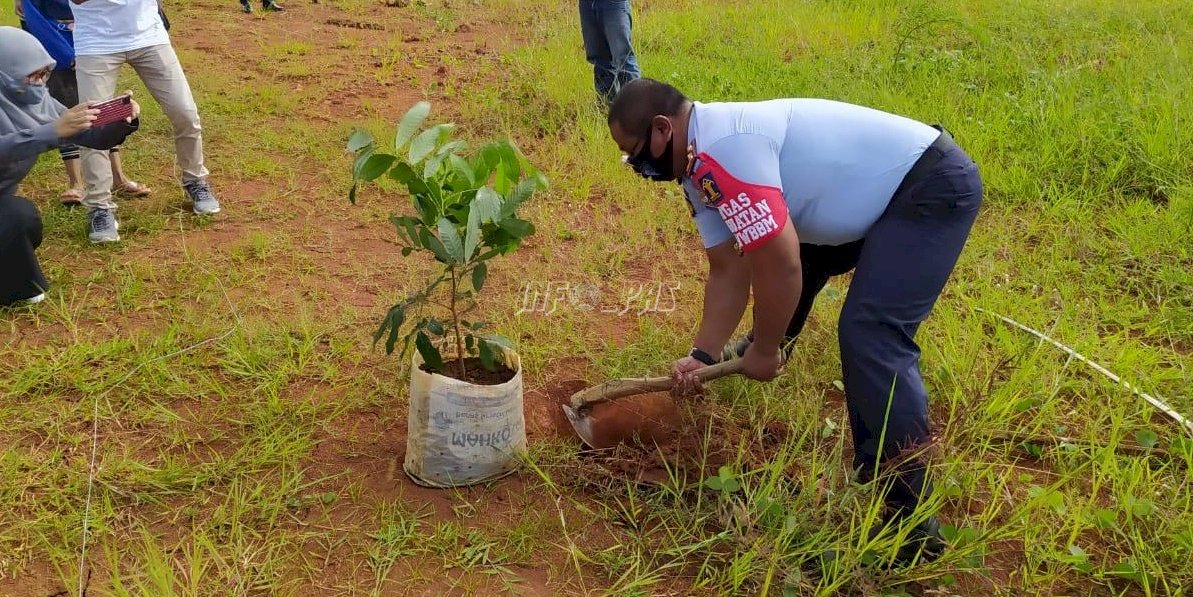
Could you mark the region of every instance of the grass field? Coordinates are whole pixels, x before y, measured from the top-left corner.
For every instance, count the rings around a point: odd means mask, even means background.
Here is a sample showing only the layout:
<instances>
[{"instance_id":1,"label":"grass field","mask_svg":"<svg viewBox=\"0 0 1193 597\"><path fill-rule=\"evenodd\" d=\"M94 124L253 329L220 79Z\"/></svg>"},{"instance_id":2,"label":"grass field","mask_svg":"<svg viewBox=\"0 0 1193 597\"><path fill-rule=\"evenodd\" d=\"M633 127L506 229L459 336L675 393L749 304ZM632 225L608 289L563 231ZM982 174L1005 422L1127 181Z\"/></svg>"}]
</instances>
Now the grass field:
<instances>
[{"instance_id":1,"label":"grass field","mask_svg":"<svg viewBox=\"0 0 1193 597\"><path fill-rule=\"evenodd\" d=\"M175 42L201 107L210 169L225 212L202 221L187 213L174 174L168 123L130 72L125 75L145 107L143 130L123 148L128 171L157 190L152 198L121 202L121 245L88 246L82 214L56 205L65 178L55 153L47 153L22 190L41 207L47 236L39 255L54 286L42 306L0 312L0 421L0 595L180 595L404 595L423 594L810 595L1185 595L1193 591L1193 436L1135 395L1051 346L993 317L998 313L1045 332L1190 417L1193 407L1193 20L1186 1L1039 0L910 2L652 0L635 3L635 40L643 70L704 101L814 95L859 103L947 126L980 166L988 198L957 272L919 336L937 441L930 458L938 490L930 506L946 522L953 549L934 563L889 572L868 565L894 548L892 538L866 539L877 510L870 488L849 482L850 452L833 328L847 280L829 284L784 374L776 382L718 381L701 404L713 435L740 447L724 473L740 486L681 490L636 485L584 456L556 424L555 389L571 379L664 373L695 332L704 268L697 238L677 191L642 182L624 168L594 104L573 2L427 0L396 9L374 0L291 0L284 14L246 16L230 1L167 2ZM402 475L407 380L400 362L371 347L371 334L386 308L430 270L401 258L387 215L409 209L391 187L367 189L349 206L350 164L343 145L357 126L385 138L406 108L422 98L474 140L509 134L548 177L552 186L522 210L539 231L520 252L493 264L485 310L523 354L531 451L520 473L487 486L432 492ZM674 307L607 313L566 302L551 314L522 312L527 285L595 286L612 303L644 299L643 288L676 288ZM88 503L94 421L97 466ZM5 3L0 22L15 22Z\"/></svg>"}]
</instances>

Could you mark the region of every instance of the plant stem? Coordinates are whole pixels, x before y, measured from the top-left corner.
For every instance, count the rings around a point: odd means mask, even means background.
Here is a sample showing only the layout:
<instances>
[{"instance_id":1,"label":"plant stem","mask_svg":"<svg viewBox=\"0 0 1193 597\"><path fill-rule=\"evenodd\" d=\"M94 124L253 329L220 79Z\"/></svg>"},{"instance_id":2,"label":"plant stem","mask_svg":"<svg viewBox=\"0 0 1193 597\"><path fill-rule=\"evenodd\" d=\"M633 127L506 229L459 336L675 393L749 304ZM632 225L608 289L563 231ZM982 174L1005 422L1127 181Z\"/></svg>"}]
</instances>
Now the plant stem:
<instances>
[{"instance_id":1,"label":"plant stem","mask_svg":"<svg viewBox=\"0 0 1193 597\"><path fill-rule=\"evenodd\" d=\"M451 302L450 307L452 318L452 324L456 341L457 353L461 381L466 381L467 374L465 362L465 356L460 328L460 319L457 309L458 281L456 273L456 269L453 265L450 269L451 279Z\"/></svg>"}]
</instances>

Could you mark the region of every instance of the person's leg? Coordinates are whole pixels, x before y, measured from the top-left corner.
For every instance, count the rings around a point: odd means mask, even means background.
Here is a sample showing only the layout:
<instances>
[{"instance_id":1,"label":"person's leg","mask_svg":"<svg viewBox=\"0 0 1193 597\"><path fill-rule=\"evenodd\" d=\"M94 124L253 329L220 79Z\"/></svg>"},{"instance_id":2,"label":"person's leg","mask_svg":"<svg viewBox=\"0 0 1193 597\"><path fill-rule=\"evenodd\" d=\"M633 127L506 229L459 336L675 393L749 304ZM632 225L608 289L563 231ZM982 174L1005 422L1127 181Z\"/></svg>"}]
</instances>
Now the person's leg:
<instances>
[{"instance_id":1,"label":"person's leg","mask_svg":"<svg viewBox=\"0 0 1193 597\"><path fill-rule=\"evenodd\" d=\"M920 350L914 338L921 322L928 316L962 252L982 200L982 185L975 164L958 148L944 156L928 176L899 193L866 237L839 320L839 339L844 383L855 452L854 464L862 481L872 480L877 466L886 463L894 473L885 499L898 516L910 513L932 490L917 449L925 446L929 438L927 393L919 371Z\"/></svg>"},{"instance_id":2,"label":"person's leg","mask_svg":"<svg viewBox=\"0 0 1193 597\"><path fill-rule=\"evenodd\" d=\"M42 222L36 206L23 198L3 195L0 199L0 305L7 305L37 297L50 287L42 271L35 252L42 242Z\"/></svg>"},{"instance_id":3,"label":"person's leg","mask_svg":"<svg viewBox=\"0 0 1193 597\"><path fill-rule=\"evenodd\" d=\"M126 174L123 169L119 146L112 148L109 153L109 159L111 164L113 175L113 193L118 196L123 197L139 198L148 196L153 193L150 188L129 178Z\"/></svg>"},{"instance_id":4,"label":"person's leg","mask_svg":"<svg viewBox=\"0 0 1193 597\"><path fill-rule=\"evenodd\" d=\"M109 152L109 160L113 174L113 190L122 188L126 181L126 177L123 170L122 161L118 146L112 148Z\"/></svg>"},{"instance_id":5,"label":"person's leg","mask_svg":"<svg viewBox=\"0 0 1193 597\"><path fill-rule=\"evenodd\" d=\"M219 204L207 183L208 171L204 164L202 130L198 111L187 79L172 45L164 44L130 52L130 62L150 92L166 114L173 127L177 159L182 171L182 183L193 203L195 213L217 213L220 209Z\"/></svg>"},{"instance_id":6,"label":"person's leg","mask_svg":"<svg viewBox=\"0 0 1193 597\"><path fill-rule=\"evenodd\" d=\"M606 40L602 18L601 0L578 0L581 30L586 52L586 60L593 66L594 88L601 101L607 101L608 92L613 87L614 79L614 74L610 49Z\"/></svg>"},{"instance_id":7,"label":"person's leg","mask_svg":"<svg viewBox=\"0 0 1193 597\"><path fill-rule=\"evenodd\" d=\"M205 180L209 174L204 164L202 132L200 117L188 81L172 45L162 44L129 52L129 61L151 94L161 107L172 125L178 162L182 172L183 183Z\"/></svg>"},{"instance_id":8,"label":"person's leg","mask_svg":"<svg viewBox=\"0 0 1193 597\"><path fill-rule=\"evenodd\" d=\"M59 153L64 165L68 179L68 189L60 194L60 201L63 205L72 206L81 204L84 194L84 190L80 158L80 151L78 146L68 143L60 146ZM53 70L47 83L48 93L58 102L69 108L78 104L78 95L77 80L73 70Z\"/></svg>"},{"instance_id":9,"label":"person's leg","mask_svg":"<svg viewBox=\"0 0 1193 597\"><path fill-rule=\"evenodd\" d=\"M606 42L609 48L612 83L606 93L609 103L625 83L640 77L640 70L632 44L632 14L629 0L608 0L603 3L603 12L601 16Z\"/></svg>"},{"instance_id":10,"label":"person's leg","mask_svg":"<svg viewBox=\"0 0 1193 597\"><path fill-rule=\"evenodd\" d=\"M802 276L802 289L800 299L784 336L783 346L788 355L793 351L795 341L802 331L813 307L815 299L831 277L846 273L855 267L864 241L858 241L837 246L816 245L801 243L800 253ZM722 354L722 358L726 359L744 355L746 349L753 339L753 331L726 348Z\"/></svg>"},{"instance_id":11,"label":"person's leg","mask_svg":"<svg viewBox=\"0 0 1193 597\"><path fill-rule=\"evenodd\" d=\"M119 240L114 212L117 206L112 199L112 171L107 151L81 148L81 155L85 192L82 204L87 208L90 227L90 241L95 242L114 242ZM121 65L125 62L125 54L119 54L76 57L76 71L79 99L83 101L100 101L110 98L114 95Z\"/></svg>"},{"instance_id":12,"label":"person's leg","mask_svg":"<svg viewBox=\"0 0 1193 597\"><path fill-rule=\"evenodd\" d=\"M815 299L830 278L849 272L856 266L864 241L861 240L837 246L801 244L801 268L803 272L803 289L796 310L785 334L786 342L794 341L800 334L813 307Z\"/></svg>"}]
</instances>

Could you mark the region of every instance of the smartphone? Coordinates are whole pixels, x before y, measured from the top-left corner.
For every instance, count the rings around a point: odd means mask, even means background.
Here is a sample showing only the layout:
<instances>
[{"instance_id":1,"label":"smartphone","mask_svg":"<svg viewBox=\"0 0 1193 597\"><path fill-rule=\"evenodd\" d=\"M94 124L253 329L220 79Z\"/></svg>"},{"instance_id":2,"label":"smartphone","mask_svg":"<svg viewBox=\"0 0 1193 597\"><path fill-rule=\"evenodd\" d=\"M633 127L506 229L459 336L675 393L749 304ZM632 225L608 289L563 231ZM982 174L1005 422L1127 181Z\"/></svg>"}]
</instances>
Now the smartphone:
<instances>
[{"instance_id":1,"label":"smartphone","mask_svg":"<svg viewBox=\"0 0 1193 597\"><path fill-rule=\"evenodd\" d=\"M96 120L92 122L92 126L97 127L128 118L132 117L132 108L131 95L126 94L105 101L92 104L91 108L100 110Z\"/></svg>"}]
</instances>

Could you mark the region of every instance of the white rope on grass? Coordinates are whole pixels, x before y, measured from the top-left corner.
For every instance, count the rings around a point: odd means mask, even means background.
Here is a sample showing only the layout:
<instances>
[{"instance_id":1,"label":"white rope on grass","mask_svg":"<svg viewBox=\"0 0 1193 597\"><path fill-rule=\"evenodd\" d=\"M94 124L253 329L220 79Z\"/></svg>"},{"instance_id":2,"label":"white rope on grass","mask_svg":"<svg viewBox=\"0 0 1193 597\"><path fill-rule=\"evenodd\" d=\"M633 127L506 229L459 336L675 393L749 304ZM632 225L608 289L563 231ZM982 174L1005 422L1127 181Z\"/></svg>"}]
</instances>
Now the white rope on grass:
<instances>
[{"instance_id":1,"label":"white rope on grass","mask_svg":"<svg viewBox=\"0 0 1193 597\"><path fill-rule=\"evenodd\" d=\"M153 363L171 358L199 348L210 343L218 342L228 337L237 327L233 327L221 335L200 342L172 353L155 358L139 364L132 369L123 377L95 397L93 407L92 447L91 451L85 507L83 514L83 528L82 545L79 563L79 590L78 595L82 597L86 579L84 575L86 554L89 532L89 515L91 506L96 468L98 441L98 407L100 399L105 396L113 389L119 386L145 366Z\"/></svg>"},{"instance_id":2,"label":"white rope on grass","mask_svg":"<svg viewBox=\"0 0 1193 597\"><path fill-rule=\"evenodd\" d=\"M1138 395L1175 421L1187 428L1193 434L1193 422L1173 409L1169 405L1157 398L1136 388L1099 364L1089 359L1067 346L1038 331L1005 316L975 306L975 310L996 317L1006 323L1029 333L1036 337L1049 343L1071 356L1083 362L1125 388Z\"/></svg>"},{"instance_id":3,"label":"white rope on grass","mask_svg":"<svg viewBox=\"0 0 1193 597\"><path fill-rule=\"evenodd\" d=\"M221 280L213 275L236 321L235 325L220 335L202 341L169 354L157 357L138 364L116 382L95 396L93 403L92 445L89 463L86 499L83 513L82 538L78 570L78 597L84 597L89 575L85 575L86 567L86 557L88 544L90 511L93 499L93 490L96 472L97 451L98 447L99 401L114 389L118 387L130 378L146 365L176 357L210 344L222 341L243 325L243 321ZM185 257L189 261L190 255L184 239L181 246ZM178 227L182 231L180 218Z\"/></svg>"}]
</instances>

